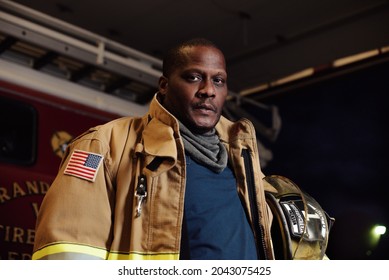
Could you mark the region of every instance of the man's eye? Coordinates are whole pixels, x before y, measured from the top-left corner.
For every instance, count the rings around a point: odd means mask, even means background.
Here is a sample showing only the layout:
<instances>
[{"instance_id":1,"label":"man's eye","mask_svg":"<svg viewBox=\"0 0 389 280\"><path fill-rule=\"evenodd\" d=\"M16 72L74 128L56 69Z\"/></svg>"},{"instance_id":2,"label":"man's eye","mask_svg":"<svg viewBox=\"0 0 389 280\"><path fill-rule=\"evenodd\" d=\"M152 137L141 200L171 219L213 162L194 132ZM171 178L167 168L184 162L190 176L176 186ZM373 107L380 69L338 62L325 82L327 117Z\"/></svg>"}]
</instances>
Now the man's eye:
<instances>
[{"instance_id":1,"label":"man's eye","mask_svg":"<svg viewBox=\"0 0 389 280\"><path fill-rule=\"evenodd\" d=\"M189 75L185 78L189 81L194 82L199 81L201 80L201 76L197 75Z\"/></svg>"},{"instance_id":2,"label":"man's eye","mask_svg":"<svg viewBox=\"0 0 389 280\"><path fill-rule=\"evenodd\" d=\"M213 81L216 85L221 86L223 86L225 84L225 80L224 79L220 77L217 77L213 79Z\"/></svg>"}]
</instances>

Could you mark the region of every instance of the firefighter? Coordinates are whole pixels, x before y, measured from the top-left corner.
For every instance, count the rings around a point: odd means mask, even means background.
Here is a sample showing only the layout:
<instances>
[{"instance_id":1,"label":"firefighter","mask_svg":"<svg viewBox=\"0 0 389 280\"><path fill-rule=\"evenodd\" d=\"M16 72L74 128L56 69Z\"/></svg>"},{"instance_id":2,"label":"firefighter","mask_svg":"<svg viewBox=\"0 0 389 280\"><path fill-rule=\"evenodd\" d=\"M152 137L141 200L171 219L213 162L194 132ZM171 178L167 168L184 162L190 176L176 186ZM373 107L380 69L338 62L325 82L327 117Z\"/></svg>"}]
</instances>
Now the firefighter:
<instances>
[{"instance_id":1,"label":"firefighter","mask_svg":"<svg viewBox=\"0 0 389 280\"><path fill-rule=\"evenodd\" d=\"M264 183L259 158L256 136L252 123L245 118L234 123L220 115L227 96L227 71L223 52L210 41L203 39L192 39L169 50L163 62L163 75L159 80L159 88L150 105L149 111L144 117L125 117L91 129L75 139L68 146L58 174L45 197L38 216L33 259L252 259L275 259L272 243L271 230L272 214L266 200L265 192L277 193L275 186Z\"/></svg>"}]
</instances>

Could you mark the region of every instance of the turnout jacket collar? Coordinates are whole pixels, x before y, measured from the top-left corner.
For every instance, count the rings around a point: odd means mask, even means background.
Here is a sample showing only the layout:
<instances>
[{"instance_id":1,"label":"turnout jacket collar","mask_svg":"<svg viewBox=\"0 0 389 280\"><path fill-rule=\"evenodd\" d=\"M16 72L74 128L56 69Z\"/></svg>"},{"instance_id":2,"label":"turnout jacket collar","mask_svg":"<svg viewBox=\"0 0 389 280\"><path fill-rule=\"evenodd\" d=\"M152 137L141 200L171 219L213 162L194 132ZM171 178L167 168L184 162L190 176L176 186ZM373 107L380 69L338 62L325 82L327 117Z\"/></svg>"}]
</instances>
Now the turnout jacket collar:
<instances>
[{"instance_id":1,"label":"turnout jacket collar","mask_svg":"<svg viewBox=\"0 0 389 280\"><path fill-rule=\"evenodd\" d=\"M180 137L178 121L161 105L156 94L150 105L149 113L141 118L125 117L91 129L77 138L70 144L64 157L58 174L46 195L40 209L37 222L33 259L74 258L127 259L179 259L183 216L186 174L184 146ZM261 258L272 259L273 255L270 234L270 212L267 207L264 195L263 175L260 168L255 131L250 121L244 120L233 123L222 116L215 129L227 149L230 164L236 177L238 192L249 218ZM105 158L97 173L95 181L91 182L63 173L72 153L75 149L101 155ZM144 186L145 195L140 203L136 194L140 185ZM140 205L142 211L139 216L136 211Z\"/></svg>"},{"instance_id":2,"label":"turnout jacket collar","mask_svg":"<svg viewBox=\"0 0 389 280\"><path fill-rule=\"evenodd\" d=\"M142 135L141 143L143 148L142 152L149 156L160 157L163 161L159 167L155 170L143 170L152 176L156 176L160 173L166 171L172 167L177 163L178 151L178 146L182 146L181 140L179 138L179 125L177 121L157 100L157 95L156 95L150 105L149 114L144 119L146 123ZM136 152L140 152L139 148Z\"/></svg>"}]
</instances>

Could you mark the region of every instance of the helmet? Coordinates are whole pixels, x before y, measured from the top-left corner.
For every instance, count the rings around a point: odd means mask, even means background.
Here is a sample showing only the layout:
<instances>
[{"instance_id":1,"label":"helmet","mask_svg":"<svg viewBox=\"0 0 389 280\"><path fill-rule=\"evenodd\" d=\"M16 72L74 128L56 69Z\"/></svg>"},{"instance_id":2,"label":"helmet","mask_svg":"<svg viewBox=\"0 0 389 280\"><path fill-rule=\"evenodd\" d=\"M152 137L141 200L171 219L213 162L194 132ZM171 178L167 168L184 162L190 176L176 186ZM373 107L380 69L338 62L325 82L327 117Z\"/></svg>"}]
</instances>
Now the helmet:
<instances>
[{"instance_id":1,"label":"helmet","mask_svg":"<svg viewBox=\"0 0 389 280\"><path fill-rule=\"evenodd\" d=\"M324 259L330 230L334 221L321 207L318 202L302 190L289 179L281 176L272 175L264 177L264 184L270 184L273 188L265 186L265 189L276 189L277 192L266 191L266 200L274 216L272 226L272 235L275 257L277 259L299 260L306 259Z\"/></svg>"}]
</instances>

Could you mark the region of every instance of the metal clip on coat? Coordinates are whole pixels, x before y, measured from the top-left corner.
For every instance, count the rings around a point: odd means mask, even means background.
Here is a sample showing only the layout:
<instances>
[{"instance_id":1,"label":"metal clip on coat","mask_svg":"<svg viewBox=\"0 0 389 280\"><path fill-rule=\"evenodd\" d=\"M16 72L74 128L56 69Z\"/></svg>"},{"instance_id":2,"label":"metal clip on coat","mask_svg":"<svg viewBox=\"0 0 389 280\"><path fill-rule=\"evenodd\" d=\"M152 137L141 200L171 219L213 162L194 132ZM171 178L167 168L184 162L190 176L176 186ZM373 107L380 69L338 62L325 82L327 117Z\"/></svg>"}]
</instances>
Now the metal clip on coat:
<instances>
[{"instance_id":1,"label":"metal clip on coat","mask_svg":"<svg viewBox=\"0 0 389 280\"><path fill-rule=\"evenodd\" d=\"M142 205L145 200L145 199L147 196L147 191L146 187L147 185L146 178L144 175L142 175L138 177L138 182L135 194L138 203L137 204L136 215L138 218L141 214L142 210Z\"/></svg>"}]
</instances>

